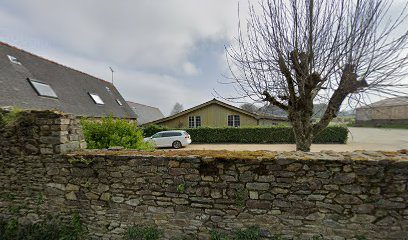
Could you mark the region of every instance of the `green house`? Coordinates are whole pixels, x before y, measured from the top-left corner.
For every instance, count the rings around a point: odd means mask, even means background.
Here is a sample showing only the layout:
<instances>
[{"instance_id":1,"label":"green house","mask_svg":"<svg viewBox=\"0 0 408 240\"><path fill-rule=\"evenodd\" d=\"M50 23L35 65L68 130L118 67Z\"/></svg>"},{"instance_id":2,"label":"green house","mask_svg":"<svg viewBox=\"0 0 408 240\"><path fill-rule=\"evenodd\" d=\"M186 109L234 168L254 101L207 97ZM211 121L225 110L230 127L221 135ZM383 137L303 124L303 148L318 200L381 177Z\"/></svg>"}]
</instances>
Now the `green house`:
<instances>
[{"instance_id":1,"label":"green house","mask_svg":"<svg viewBox=\"0 0 408 240\"><path fill-rule=\"evenodd\" d=\"M215 99L204 103L171 116L167 117L143 124L144 125L148 125L155 124L165 126L171 128L186 128L209 127L240 127L263 126L270 126L288 122L287 118L283 117L270 115L266 116L252 113Z\"/></svg>"}]
</instances>

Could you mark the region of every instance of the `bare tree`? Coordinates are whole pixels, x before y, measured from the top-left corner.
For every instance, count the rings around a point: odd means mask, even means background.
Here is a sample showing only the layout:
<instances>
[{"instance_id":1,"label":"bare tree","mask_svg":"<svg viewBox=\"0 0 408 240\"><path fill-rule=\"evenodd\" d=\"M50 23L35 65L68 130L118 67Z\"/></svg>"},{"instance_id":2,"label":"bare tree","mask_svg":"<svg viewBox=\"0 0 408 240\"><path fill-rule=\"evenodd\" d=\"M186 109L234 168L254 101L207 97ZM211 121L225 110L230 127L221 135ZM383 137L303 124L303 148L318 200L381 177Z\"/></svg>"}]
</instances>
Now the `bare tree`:
<instances>
[{"instance_id":1,"label":"bare tree","mask_svg":"<svg viewBox=\"0 0 408 240\"><path fill-rule=\"evenodd\" d=\"M183 105L177 102L174 106L170 114L170 115L174 115L183 111L184 109Z\"/></svg>"},{"instance_id":2,"label":"bare tree","mask_svg":"<svg viewBox=\"0 0 408 240\"><path fill-rule=\"evenodd\" d=\"M231 73L231 78L239 97L256 101L263 101L274 105L287 112L294 131L297 150L308 151L315 136L327 127L330 121L336 117L343 102L364 100L367 96L388 94L397 96L408 84L402 78L408 74L408 61L407 48L408 44L407 17L407 4L399 9L399 13L390 16L391 0L260 0L259 5L250 5L249 16L244 26L239 23L239 32L235 43L227 49L227 59ZM317 102L326 103L327 107L318 123L312 123L313 104Z\"/></svg>"},{"instance_id":3,"label":"bare tree","mask_svg":"<svg viewBox=\"0 0 408 240\"><path fill-rule=\"evenodd\" d=\"M259 108L254 105L255 104L248 103L243 103L245 104L241 104L240 107L240 108L244 110L252 113L256 113L258 109Z\"/></svg>"}]
</instances>

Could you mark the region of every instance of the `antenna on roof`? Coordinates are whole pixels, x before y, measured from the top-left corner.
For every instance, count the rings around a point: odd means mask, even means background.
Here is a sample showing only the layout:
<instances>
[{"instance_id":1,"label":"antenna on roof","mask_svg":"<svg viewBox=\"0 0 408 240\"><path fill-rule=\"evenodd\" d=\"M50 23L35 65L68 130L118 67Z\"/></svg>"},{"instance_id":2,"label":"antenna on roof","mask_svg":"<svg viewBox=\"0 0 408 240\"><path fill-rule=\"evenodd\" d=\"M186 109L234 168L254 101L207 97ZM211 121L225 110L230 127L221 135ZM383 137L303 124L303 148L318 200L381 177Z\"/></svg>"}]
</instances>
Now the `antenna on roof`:
<instances>
[{"instance_id":1,"label":"antenna on roof","mask_svg":"<svg viewBox=\"0 0 408 240\"><path fill-rule=\"evenodd\" d=\"M114 69L113 71L112 67L109 66L109 68L112 74L112 79L111 77L112 86L114 83Z\"/></svg>"}]
</instances>

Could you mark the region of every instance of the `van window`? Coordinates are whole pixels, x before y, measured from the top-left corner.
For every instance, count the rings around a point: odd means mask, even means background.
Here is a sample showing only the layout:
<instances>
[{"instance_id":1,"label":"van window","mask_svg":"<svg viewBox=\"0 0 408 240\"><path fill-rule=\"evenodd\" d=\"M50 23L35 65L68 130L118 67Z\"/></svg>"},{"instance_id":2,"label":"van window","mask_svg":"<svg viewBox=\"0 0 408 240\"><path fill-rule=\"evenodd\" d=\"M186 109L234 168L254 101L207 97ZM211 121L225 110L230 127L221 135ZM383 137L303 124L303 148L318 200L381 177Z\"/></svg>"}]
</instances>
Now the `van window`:
<instances>
[{"instance_id":1,"label":"van window","mask_svg":"<svg viewBox=\"0 0 408 240\"><path fill-rule=\"evenodd\" d=\"M162 133L157 133L153 135L152 138L158 138L162 137Z\"/></svg>"},{"instance_id":2,"label":"van window","mask_svg":"<svg viewBox=\"0 0 408 240\"><path fill-rule=\"evenodd\" d=\"M179 132L165 132L164 134L163 132L163 137L172 137L177 136L181 136L183 135Z\"/></svg>"}]
</instances>

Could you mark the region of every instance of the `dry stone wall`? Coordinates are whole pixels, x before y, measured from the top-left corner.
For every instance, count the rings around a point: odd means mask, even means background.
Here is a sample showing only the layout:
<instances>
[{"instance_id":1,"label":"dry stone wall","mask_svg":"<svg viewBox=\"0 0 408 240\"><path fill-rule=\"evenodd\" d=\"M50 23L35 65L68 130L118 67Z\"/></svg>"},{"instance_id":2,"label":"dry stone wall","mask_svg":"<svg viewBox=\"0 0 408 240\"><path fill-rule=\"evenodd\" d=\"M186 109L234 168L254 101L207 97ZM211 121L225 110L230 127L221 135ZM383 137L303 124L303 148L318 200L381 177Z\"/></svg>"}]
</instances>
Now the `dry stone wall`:
<instances>
[{"instance_id":1,"label":"dry stone wall","mask_svg":"<svg viewBox=\"0 0 408 240\"><path fill-rule=\"evenodd\" d=\"M13 114L9 122L5 122L4 117L0 120L0 152L16 155L27 154L31 155L46 154L53 154L66 153L75 150L86 148L86 144L80 124L80 120L73 115L69 114L65 114L53 111L22 111L14 114L4 109L0 109L0 114L3 116L7 114Z\"/></svg>"},{"instance_id":2,"label":"dry stone wall","mask_svg":"<svg viewBox=\"0 0 408 240\"><path fill-rule=\"evenodd\" d=\"M164 231L166 239L176 236L186 236L190 239L209 239L210 230L232 231L252 226L259 226L266 237L280 234L297 239L307 239L320 234L330 239L349 239L358 235L371 239L406 239L408 235L408 158L406 154L388 153L389 156L379 153L346 153L342 154L326 153L315 154L279 153L273 159L233 160L192 157L180 157L176 158L121 155L109 153L97 154L92 152L85 155L24 156L20 157L2 155L0 161L0 217L11 218L17 214L21 222L39 221L48 214L71 215L79 212L94 239L120 239L127 226L140 225L157 226Z\"/></svg>"},{"instance_id":3,"label":"dry stone wall","mask_svg":"<svg viewBox=\"0 0 408 240\"><path fill-rule=\"evenodd\" d=\"M235 155L231 152L221 157L186 156L182 157L147 156L140 152L108 151L85 151L68 154L64 153L84 146L83 136L78 121L73 116L46 111L29 111L13 125L0 128L0 219L17 219L22 223L39 222L49 215L70 216L78 212L89 231L91 239L121 239L127 228L133 225L143 225L156 226L164 232L164 238L181 237L188 239L210 239L210 230L231 231L259 225L266 240L281 235L297 239L308 239L320 234L327 239L351 239L359 236L368 239L408 239L408 156L406 151L397 152L309 153L266 153L260 157L246 157L241 154Z\"/></svg>"}]
</instances>

